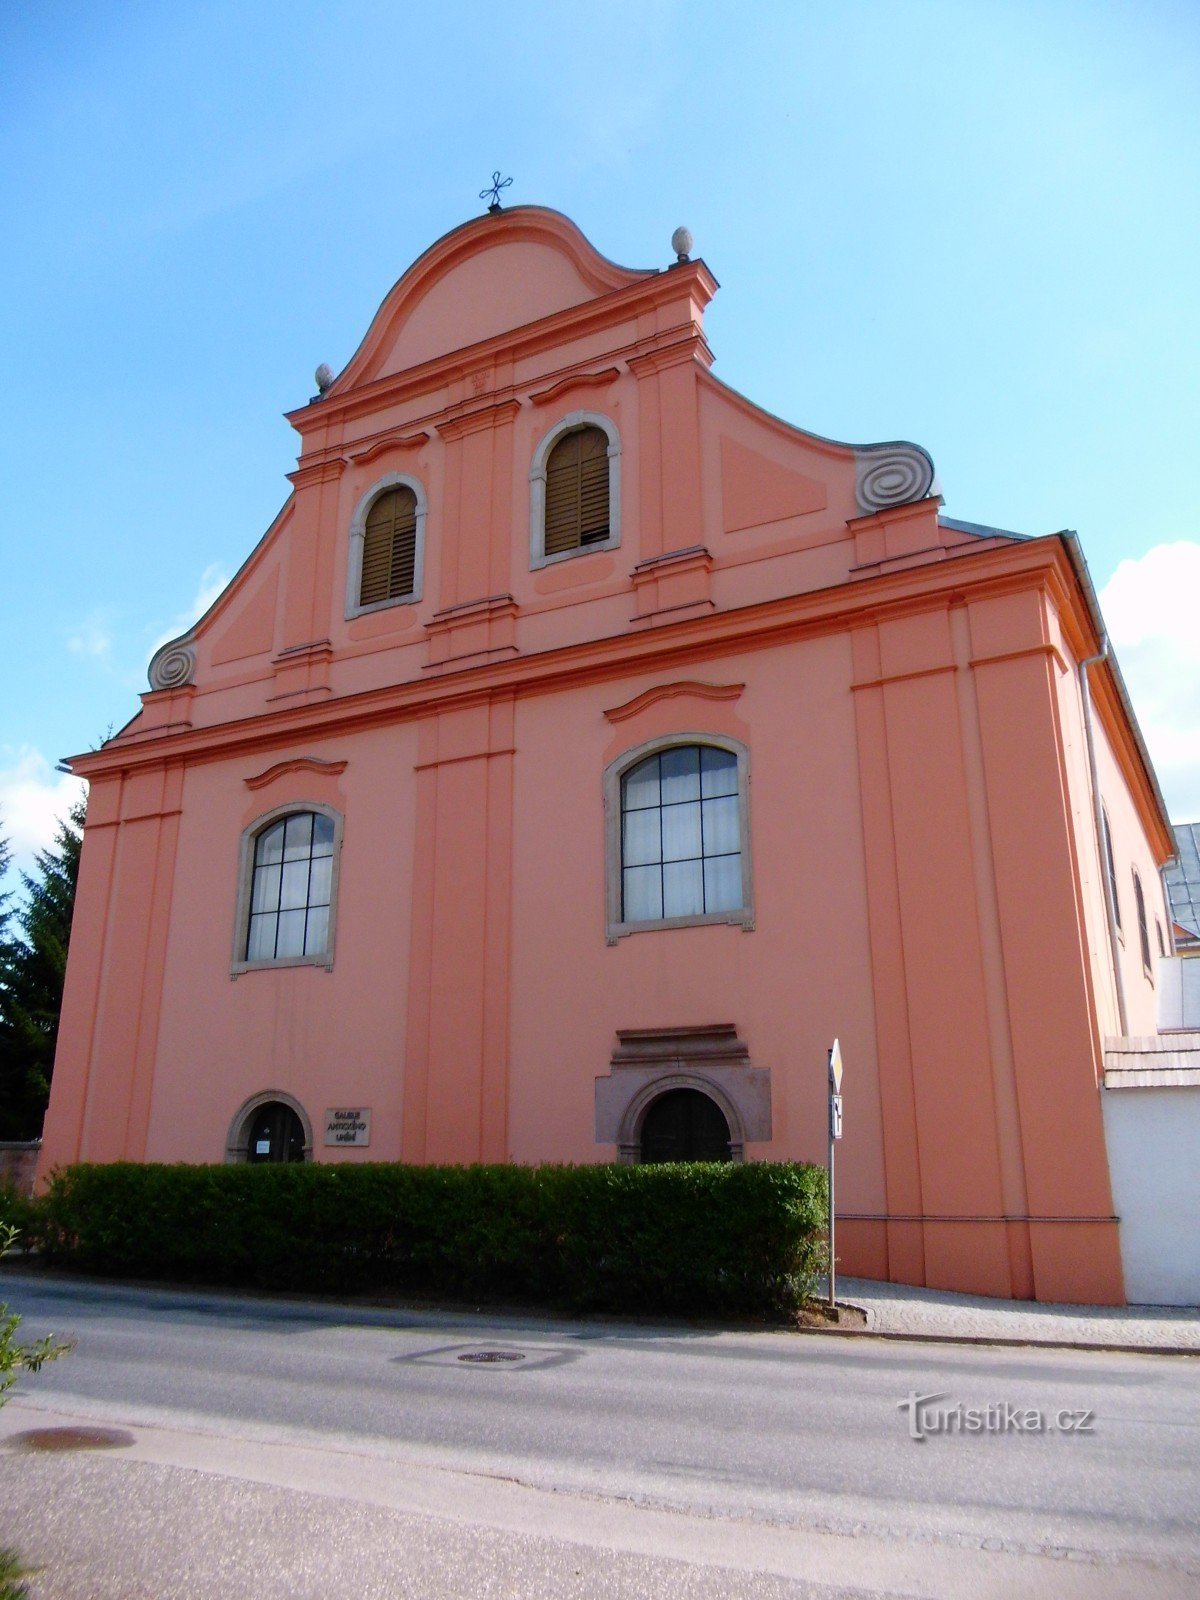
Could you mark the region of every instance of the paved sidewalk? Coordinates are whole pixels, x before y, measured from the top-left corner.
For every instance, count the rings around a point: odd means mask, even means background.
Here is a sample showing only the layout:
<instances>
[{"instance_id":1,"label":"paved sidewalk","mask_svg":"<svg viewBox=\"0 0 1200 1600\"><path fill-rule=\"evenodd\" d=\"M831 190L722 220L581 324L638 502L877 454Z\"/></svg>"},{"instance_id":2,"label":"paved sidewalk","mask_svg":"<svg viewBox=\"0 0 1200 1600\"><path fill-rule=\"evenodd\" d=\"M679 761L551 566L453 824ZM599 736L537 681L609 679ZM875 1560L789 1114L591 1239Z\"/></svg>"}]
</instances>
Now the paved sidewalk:
<instances>
[{"instance_id":1,"label":"paved sidewalk","mask_svg":"<svg viewBox=\"0 0 1200 1600\"><path fill-rule=\"evenodd\" d=\"M899 1336L1082 1346L1196 1351L1200 1355L1200 1307L1101 1307L1002 1300L839 1276L837 1283L838 1300L866 1311L868 1331Z\"/></svg>"}]
</instances>

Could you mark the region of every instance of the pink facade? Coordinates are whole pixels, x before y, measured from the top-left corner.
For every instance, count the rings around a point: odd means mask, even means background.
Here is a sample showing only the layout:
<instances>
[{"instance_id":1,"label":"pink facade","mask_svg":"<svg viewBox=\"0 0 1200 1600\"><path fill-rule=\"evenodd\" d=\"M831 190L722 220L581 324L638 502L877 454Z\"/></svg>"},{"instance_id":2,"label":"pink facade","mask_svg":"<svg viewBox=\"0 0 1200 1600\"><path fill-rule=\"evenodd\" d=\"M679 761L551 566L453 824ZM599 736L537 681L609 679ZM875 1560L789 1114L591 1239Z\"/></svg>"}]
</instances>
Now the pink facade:
<instances>
[{"instance_id":1,"label":"pink facade","mask_svg":"<svg viewBox=\"0 0 1200 1600\"><path fill-rule=\"evenodd\" d=\"M74 761L91 790L64 1011L41 1169L76 1160L220 1161L245 1155L260 1101L292 1106L313 1159L435 1162L636 1160L646 1117L664 1091L690 1087L719 1106L734 1158L824 1160L826 1048L838 1035L847 1065L839 1185L843 1271L1001 1295L1118 1303L1124 1292L1099 1101L1104 1037L1154 1029L1154 961L1143 966L1131 884L1136 869L1151 920L1168 924L1158 867L1173 851L1167 821L1111 662L1089 668L1096 761L1122 905L1123 1026L1096 831L1079 662L1100 652L1099 617L1072 538L1021 539L943 517L928 457L914 445L846 446L786 426L713 379L702 324L716 282L699 260L645 273L614 267L557 213L522 207L468 223L439 241L395 285L347 368L291 420L302 438L292 496L231 585L188 635L158 653L140 714L100 751ZM607 523L575 548L546 553L556 443L579 434L598 441ZM262 956L261 936L287 951L284 879L270 874L268 830L288 815L310 816L307 954ZM412 520L403 592L364 603L375 511L393 493ZM369 1110L367 1143L326 1143L327 1114ZM671 812L667 779L691 761L703 774ZM636 769L655 780L656 807L634 817ZM659 831L649 867L636 852L648 821ZM696 828L692 860L668 842Z\"/></svg>"}]
</instances>

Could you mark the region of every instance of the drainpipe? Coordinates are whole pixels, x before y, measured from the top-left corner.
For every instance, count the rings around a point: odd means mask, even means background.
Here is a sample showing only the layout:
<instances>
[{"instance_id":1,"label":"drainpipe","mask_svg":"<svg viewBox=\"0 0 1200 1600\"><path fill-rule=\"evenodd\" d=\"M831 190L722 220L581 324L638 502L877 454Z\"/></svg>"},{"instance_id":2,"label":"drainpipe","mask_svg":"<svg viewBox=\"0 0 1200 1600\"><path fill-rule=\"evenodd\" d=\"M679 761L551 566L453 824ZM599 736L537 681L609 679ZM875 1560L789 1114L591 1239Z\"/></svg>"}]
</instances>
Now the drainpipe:
<instances>
[{"instance_id":1,"label":"drainpipe","mask_svg":"<svg viewBox=\"0 0 1200 1600\"><path fill-rule=\"evenodd\" d=\"M1110 653L1107 633L1101 633L1099 653L1079 662L1079 674L1084 725L1090 772L1094 823L1106 909L1121 1036L1128 1036L1126 1001L1120 961L1115 904L1108 857L1109 846L1106 840L1094 739L1088 669L1105 661Z\"/></svg>"}]
</instances>

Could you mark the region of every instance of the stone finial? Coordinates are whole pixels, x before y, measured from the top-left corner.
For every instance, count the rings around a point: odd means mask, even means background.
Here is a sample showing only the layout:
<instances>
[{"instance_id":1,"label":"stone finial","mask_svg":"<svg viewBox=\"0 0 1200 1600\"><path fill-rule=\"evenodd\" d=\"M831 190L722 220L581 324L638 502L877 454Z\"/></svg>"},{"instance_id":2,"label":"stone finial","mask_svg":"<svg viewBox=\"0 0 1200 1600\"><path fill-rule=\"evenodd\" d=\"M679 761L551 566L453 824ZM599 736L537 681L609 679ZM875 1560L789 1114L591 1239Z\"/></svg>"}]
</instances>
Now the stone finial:
<instances>
[{"instance_id":1,"label":"stone finial","mask_svg":"<svg viewBox=\"0 0 1200 1600\"><path fill-rule=\"evenodd\" d=\"M693 246L693 235L685 226L679 226L673 233L671 239L671 247L676 253L677 262L682 263L690 260L690 252Z\"/></svg>"},{"instance_id":2,"label":"stone finial","mask_svg":"<svg viewBox=\"0 0 1200 1600\"><path fill-rule=\"evenodd\" d=\"M334 382L335 375L330 365L322 362L315 371L315 380L319 394L324 395Z\"/></svg>"}]
</instances>

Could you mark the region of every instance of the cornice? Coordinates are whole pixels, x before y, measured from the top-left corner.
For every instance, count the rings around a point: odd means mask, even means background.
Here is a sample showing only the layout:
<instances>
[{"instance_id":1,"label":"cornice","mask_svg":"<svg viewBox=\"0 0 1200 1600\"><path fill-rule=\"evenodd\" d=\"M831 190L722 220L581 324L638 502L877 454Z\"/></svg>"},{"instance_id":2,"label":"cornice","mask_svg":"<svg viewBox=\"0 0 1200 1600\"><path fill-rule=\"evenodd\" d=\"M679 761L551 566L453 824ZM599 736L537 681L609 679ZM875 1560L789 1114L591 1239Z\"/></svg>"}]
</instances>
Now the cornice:
<instances>
[{"instance_id":1,"label":"cornice","mask_svg":"<svg viewBox=\"0 0 1200 1600\"><path fill-rule=\"evenodd\" d=\"M367 381L283 414L302 436L339 421L392 404L409 395L430 392L454 380L466 366L487 364L499 357L521 359L539 351L569 343L601 328L628 320L640 309L650 310L690 297L705 306L718 286L701 261L668 271L441 355L398 372ZM695 319L690 317L681 326L696 328Z\"/></svg>"},{"instance_id":2,"label":"cornice","mask_svg":"<svg viewBox=\"0 0 1200 1600\"><path fill-rule=\"evenodd\" d=\"M453 705L485 704L498 693L548 693L576 684L618 678L630 672L677 671L718 654L769 647L792 639L845 630L907 612L944 608L965 598L1043 586L1046 572L1065 559L1059 542L1052 538L974 552L951 561L680 620L652 630L630 630L598 639L505 659L300 706L275 708L244 719L119 742L70 758L72 770L86 779L176 760L213 760L302 739L321 738L428 713Z\"/></svg>"},{"instance_id":3,"label":"cornice","mask_svg":"<svg viewBox=\"0 0 1200 1600\"><path fill-rule=\"evenodd\" d=\"M285 475L297 490L314 484L339 479L346 467L347 461L339 456L335 456L303 462L294 470Z\"/></svg>"},{"instance_id":4,"label":"cornice","mask_svg":"<svg viewBox=\"0 0 1200 1600\"><path fill-rule=\"evenodd\" d=\"M457 439L471 433L511 423L520 412L521 404L516 397L498 400L490 400L482 405L471 406L467 409L458 409L435 424L438 434L447 441Z\"/></svg>"},{"instance_id":5,"label":"cornice","mask_svg":"<svg viewBox=\"0 0 1200 1600\"><path fill-rule=\"evenodd\" d=\"M706 371L713 364L714 356L698 323L694 323L679 337L664 343L659 343L641 353L631 355L626 359L630 369L638 379L655 374L673 366L697 360Z\"/></svg>"},{"instance_id":6,"label":"cornice","mask_svg":"<svg viewBox=\"0 0 1200 1600\"><path fill-rule=\"evenodd\" d=\"M348 441L344 439L309 448L302 458L302 469L325 462L340 463L365 461L393 442L399 445L420 442L423 429L427 439L431 428L441 433L444 425L462 412L464 406L475 409L471 400L432 409L388 427ZM677 354L665 365L696 358L694 323L664 329L651 340L636 340L608 352L613 361L652 360L659 348L671 347ZM532 391L529 383L503 385L489 392L485 404L496 407L509 403L520 404L523 396L538 407L552 402L547 389ZM548 375L560 393L574 386L577 374L568 369L558 368ZM376 396L357 409L366 416L401 398L402 394L385 401ZM706 344L698 362L704 374L711 354ZM622 375L619 365L604 370L614 374L613 382ZM581 383L591 385L592 374L578 375ZM362 455L353 454L361 445L367 447ZM448 377L440 382L439 387L447 387ZM541 376L531 382L542 382ZM351 418L348 411L343 420Z\"/></svg>"}]
</instances>

